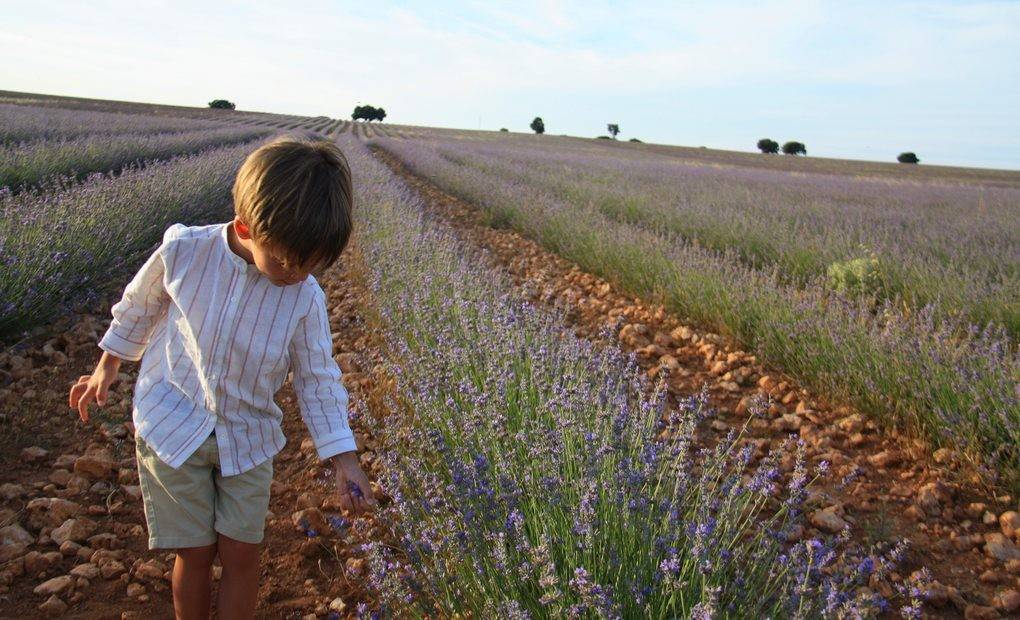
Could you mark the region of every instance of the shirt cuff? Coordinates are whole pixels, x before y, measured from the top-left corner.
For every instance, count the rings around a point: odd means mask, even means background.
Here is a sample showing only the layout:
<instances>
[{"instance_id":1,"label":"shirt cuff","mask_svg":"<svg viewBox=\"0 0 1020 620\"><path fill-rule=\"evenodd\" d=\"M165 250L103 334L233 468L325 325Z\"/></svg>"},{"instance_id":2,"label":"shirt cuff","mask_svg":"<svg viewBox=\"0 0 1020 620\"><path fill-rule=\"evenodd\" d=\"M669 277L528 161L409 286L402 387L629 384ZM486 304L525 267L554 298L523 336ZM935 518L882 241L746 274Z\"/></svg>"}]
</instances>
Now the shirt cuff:
<instances>
[{"instance_id":1,"label":"shirt cuff","mask_svg":"<svg viewBox=\"0 0 1020 620\"><path fill-rule=\"evenodd\" d=\"M324 460L341 453L351 451L357 451L357 446L353 434L345 433L335 433L319 437L313 436L313 441L315 445L317 453L320 459Z\"/></svg>"},{"instance_id":2,"label":"shirt cuff","mask_svg":"<svg viewBox=\"0 0 1020 620\"><path fill-rule=\"evenodd\" d=\"M145 343L137 343L120 336L111 327L104 335L97 345L102 349L125 360L137 362L142 358L146 345Z\"/></svg>"}]
</instances>

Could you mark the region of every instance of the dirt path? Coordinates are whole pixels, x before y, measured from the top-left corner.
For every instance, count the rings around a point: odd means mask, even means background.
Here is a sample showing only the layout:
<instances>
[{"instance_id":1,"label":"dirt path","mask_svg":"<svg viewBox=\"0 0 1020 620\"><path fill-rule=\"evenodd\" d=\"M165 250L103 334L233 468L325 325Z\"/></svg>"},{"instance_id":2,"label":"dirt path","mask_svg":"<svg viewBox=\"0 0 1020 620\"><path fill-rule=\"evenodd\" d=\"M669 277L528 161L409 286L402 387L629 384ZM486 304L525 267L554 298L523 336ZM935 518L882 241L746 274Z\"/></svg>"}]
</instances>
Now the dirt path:
<instances>
[{"instance_id":1,"label":"dirt path","mask_svg":"<svg viewBox=\"0 0 1020 620\"><path fill-rule=\"evenodd\" d=\"M768 400L766 415L751 422L752 441L762 456L766 449L778 449L792 433L805 442L811 462L828 461L831 473L814 485L809 521L819 531L831 533L849 525L854 542L863 546L906 539L912 543L905 562L889 583L871 583L871 587L888 596L914 571L926 566L933 576L928 611L940 616L999 617L1020 607L1020 552L1007 536L1020 536L1015 498L983 493L949 450L939 450L932 459L926 446L881 428L848 407L836 406L801 388L792 379L765 367L722 337L686 326L662 307L650 306L511 231L486 227L477 208L441 190L432 183L409 172L398 159L373 146L373 152L423 197L432 215L449 223L461 238L490 251L492 266L509 274L527 298L565 310L566 327L585 338L598 339L601 329L620 321L616 342L626 351L634 351L650 376L665 374L673 399L694 394L707 385L712 405L720 412L705 431L723 434L747 421L747 410L756 397ZM792 469L792 454L785 465Z\"/></svg>"},{"instance_id":2,"label":"dirt path","mask_svg":"<svg viewBox=\"0 0 1020 620\"><path fill-rule=\"evenodd\" d=\"M62 321L17 355L0 354L0 421L6 426L0 441L0 545L0 617L168 618L173 616L168 577L174 554L148 550L129 419L132 386L138 364L124 364L120 383L114 385L108 409L83 426L66 406L66 392L79 375L91 372L99 353L96 343L109 323L108 313L99 311ZM289 383L276 396L283 410L287 445L276 458L271 504L263 548L259 617L272 618L333 615L338 618L356 617L356 604L367 600L363 543L383 538L372 516L353 519L338 530L328 525L329 517L340 516L329 469L319 464ZM355 246L320 282L327 293L336 354L350 394L352 425L358 431L357 417L373 381L372 369L377 361L376 337L359 315L359 296L366 294L359 275L360 256ZM356 433L365 470L374 479L373 439ZM317 530L312 537L294 523L302 517ZM110 308L109 297L96 308Z\"/></svg>"}]
</instances>

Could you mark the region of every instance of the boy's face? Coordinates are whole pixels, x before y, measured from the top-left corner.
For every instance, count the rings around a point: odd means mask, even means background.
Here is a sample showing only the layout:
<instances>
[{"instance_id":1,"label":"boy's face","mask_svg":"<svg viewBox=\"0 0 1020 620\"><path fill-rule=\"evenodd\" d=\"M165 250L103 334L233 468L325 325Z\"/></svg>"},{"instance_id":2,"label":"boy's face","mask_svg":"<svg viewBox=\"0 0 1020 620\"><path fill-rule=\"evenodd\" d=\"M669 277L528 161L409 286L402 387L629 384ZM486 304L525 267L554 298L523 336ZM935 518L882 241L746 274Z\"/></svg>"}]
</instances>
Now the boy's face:
<instances>
[{"instance_id":1,"label":"boy's face","mask_svg":"<svg viewBox=\"0 0 1020 620\"><path fill-rule=\"evenodd\" d=\"M235 219L235 230L239 239L252 256L252 260L261 273L278 286L284 286L296 284L305 280L310 274L318 272L317 265L307 265L299 267L292 267L286 264L282 251L258 243L251 237L247 228L241 221Z\"/></svg>"}]
</instances>

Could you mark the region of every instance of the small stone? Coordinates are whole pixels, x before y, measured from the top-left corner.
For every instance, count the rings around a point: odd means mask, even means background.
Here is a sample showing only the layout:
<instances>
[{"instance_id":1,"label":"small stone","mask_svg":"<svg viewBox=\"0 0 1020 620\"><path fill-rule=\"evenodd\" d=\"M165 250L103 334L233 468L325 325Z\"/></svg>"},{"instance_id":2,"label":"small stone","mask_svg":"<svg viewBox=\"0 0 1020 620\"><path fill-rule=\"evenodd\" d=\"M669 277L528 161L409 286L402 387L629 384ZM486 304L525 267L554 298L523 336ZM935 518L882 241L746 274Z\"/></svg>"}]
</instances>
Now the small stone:
<instances>
[{"instance_id":1,"label":"small stone","mask_svg":"<svg viewBox=\"0 0 1020 620\"><path fill-rule=\"evenodd\" d=\"M48 455L50 451L38 446L32 446L22 449L21 454L21 461L28 463L33 463L45 459Z\"/></svg>"},{"instance_id":2,"label":"small stone","mask_svg":"<svg viewBox=\"0 0 1020 620\"><path fill-rule=\"evenodd\" d=\"M124 495L128 500L133 501L138 501L141 499L142 495L139 485L122 485L121 490Z\"/></svg>"},{"instance_id":3,"label":"small stone","mask_svg":"<svg viewBox=\"0 0 1020 620\"><path fill-rule=\"evenodd\" d=\"M987 555L1004 562L1012 560L1020 560L1020 551L1014 543L999 532L985 534L985 540L986 544L985 549Z\"/></svg>"},{"instance_id":4,"label":"small stone","mask_svg":"<svg viewBox=\"0 0 1020 620\"><path fill-rule=\"evenodd\" d=\"M802 423L801 418L795 414L784 414L772 422L773 428L779 431L791 432L799 429Z\"/></svg>"},{"instance_id":5,"label":"small stone","mask_svg":"<svg viewBox=\"0 0 1020 620\"><path fill-rule=\"evenodd\" d=\"M994 607L985 606L974 604L969 604L965 609L964 616L966 620L993 620L1001 617Z\"/></svg>"},{"instance_id":6,"label":"small stone","mask_svg":"<svg viewBox=\"0 0 1020 620\"><path fill-rule=\"evenodd\" d=\"M38 595L47 596L59 594L73 587L74 583L74 578L69 575L62 575L48 580L39 585L34 588L33 592Z\"/></svg>"},{"instance_id":7,"label":"small stone","mask_svg":"<svg viewBox=\"0 0 1020 620\"><path fill-rule=\"evenodd\" d=\"M938 481L922 485L918 491L916 501L917 505L927 512L930 515L937 515L941 510L941 505L951 499L949 492L947 487Z\"/></svg>"},{"instance_id":8,"label":"small stone","mask_svg":"<svg viewBox=\"0 0 1020 620\"><path fill-rule=\"evenodd\" d=\"M849 523L844 520L841 516L837 514L835 505L827 508L815 511L810 516L810 522L819 529L832 533L837 533L848 527Z\"/></svg>"},{"instance_id":9,"label":"small stone","mask_svg":"<svg viewBox=\"0 0 1020 620\"><path fill-rule=\"evenodd\" d=\"M925 602L937 608L943 608L949 601L949 591L946 586L937 581L932 581L924 588L925 598Z\"/></svg>"},{"instance_id":10,"label":"small stone","mask_svg":"<svg viewBox=\"0 0 1020 620\"><path fill-rule=\"evenodd\" d=\"M146 593L146 589L144 585L136 582L132 582L128 584L126 593L129 598L137 598Z\"/></svg>"},{"instance_id":11,"label":"small stone","mask_svg":"<svg viewBox=\"0 0 1020 620\"><path fill-rule=\"evenodd\" d=\"M100 568L94 564L90 563L84 563L78 565L71 569L70 574L76 577L81 577L86 579L93 580L100 576Z\"/></svg>"},{"instance_id":12,"label":"small stone","mask_svg":"<svg viewBox=\"0 0 1020 620\"><path fill-rule=\"evenodd\" d=\"M53 469L48 476L49 481L59 486L66 486L70 480L72 475L71 472L65 469Z\"/></svg>"},{"instance_id":13,"label":"small stone","mask_svg":"<svg viewBox=\"0 0 1020 620\"><path fill-rule=\"evenodd\" d=\"M100 571L104 579L113 579L125 573L127 570L123 563L117 560L110 560L110 561L102 565Z\"/></svg>"},{"instance_id":14,"label":"small stone","mask_svg":"<svg viewBox=\"0 0 1020 620\"><path fill-rule=\"evenodd\" d=\"M1015 538L1020 530L1020 514L1015 511L1008 511L1003 513L999 517L999 523L1003 534L1010 538Z\"/></svg>"},{"instance_id":15,"label":"small stone","mask_svg":"<svg viewBox=\"0 0 1020 620\"><path fill-rule=\"evenodd\" d=\"M32 500L25 506L29 514L28 521L30 526L39 529L46 527L57 527L73 516L81 512L82 508L79 504L60 498L52 497L48 498L37 498Z\"/></svg>"},{"instance_id":16,"label":"small stone","mask_svg":"<svg viewBox=\"0 0 1020 620\"><path fill-rule=\"evenodd\" d=\"M6 562L24 554L30 544L34 542L35 538L17 523L0 528L0 562Z\"/></svg>"},{"instance_id":17,"label":"small stone","mask_svg":"<svg viewBox=\"0 0 1020 620\"><path fill-rule=\"evenodd\" d=\"M82 546L76 542L68 540L70 541L66 541L60 545L59 550L62 555L69 557L77 555Z\"/></svg>"},{"instance_id":18,"label":"small stone","mask_svg":"<svg viewBox=\"0 0 1020 620\"><path fill-rule=\"evenodd\" d=\"M840 419L837 423L837 427L845 433L850 434L857 433L863 430L864 426L864 421L861 415L857 414L854 414Z\"/></svg>"},{"instance_id":19,"label":"small stone","mask_svg":"<svg viewBox=\"0 0 1020 620\"><path fill-rule=\"evenodd\" d=\"M995 514L987 510L983 515L982 520L985 525L991 525L997 523L997 518Z\"/></svg>"},{"instance_id":20,"label":"small stone","mask_svg":"<svg viewBox=\"0 0 1020 620\"><path fill-rule=\"evenodd\" d=\"M77 459L79 455L71 454L62 454L54 460L53 467L56 469L66 469L68 470L73 469L74 463Z\"/></svg>"},{"instance_id":21,"label":"small stone","mask_svg":"<svg viewBox=\"0 0 1020 620\"><path fill-rule=\"evenodd\" d=\"M987 509L986 504L977 502L969 503L965 509L966 514L972 519L977 519L981 517Z\"/></svg>"},{"instance_id":22,"label":"small stone","mask_svg":"<svg viewBox=\"0 0 1020 620\"><path fill-rule=\"evenodd\" d=\"M109 454L104 451L98 451L79 457L74 464L74 471L84 476L94 479L103 479L109 477L113 477L119 469L117 464Z\"/></svg>"},{"instance_id":23,"label":"small stone","mask_svg":"<svg viewBox=\"0 0 1020 620\"><path fill-rule=\"evenodd\" d=\"M23 561L25 570L28 574L35 575L48 569L54 562L54 558L48 554L44 554L38 551L33 550L24 555ZM59 560L59 553L57 559Z\"/></svg>"},{"instance_id":24,"label":"small stone","mask_svg":"<svg viewBox=\"0 0 1020 620\"><path fill-rule=\"evenodd\" d=\"M0 485L0 497L8 501L19 498L25 494L25 490L22 485L14 483L5 483Z\"/></svg>"},{"instance_id":25,"label":"small stone","mask_svg":"<svg viewBox=\"0 0 1020 620\"><path fill-rule=\"evenodd\" d=\"M67 541L81 542L85 540L94 533L98 526L96 522L83 517L69 519L50 533L50 536L55 543L59 545Z\"/></svg>"},{"instance_id":26,"label":"small stone","mask_svg":"<svg viewBox=\"0 0 1020 620\"><path fill-rule=\"evenodd\" d=\"M166 566L156 560L150 560L139 565L135 572L135 578L144 581L162 581L167 570Z\"/></svg>"},{"instance_id":27,"label":"small stone","mask_svg":"<svg viewBox=\"0 0 1020 620\"><path fill-rule=\"evenodd\" d=\"M995 598L995 606L999 609L1007 613L1012 612L1020 608L1020 592L1014 589L1009 589L998 594Z\"/></svg>"},{"instance_id":28,"label":"small stone","mask_svg":"<svg viewBox=\"0 0 1020 620\"><path fill-rule=\"evenodd\" d=\"M342 613L346 608L346 604L341 597L336 597L328 604L328 609L337 613Z\"/></svg>"},{"instance_id":29,"label":"small stone","mask_svg":"<svg viewBox=\"0 0 1020 620\"><path fill-rule=\"evenodd\" d=\"M329 527L323 514L318 508L309 508L292 513L292 521L295 527L300 531L307 534L309 530L319 534L327 532Z\"/></svg>"},{"instance_id":30,"label":"small stone","mask_svg":"<svg viewBox=\"0 0 1020 620\"><path fill-rule=\"evenodd\" d=\"M893 466L899 463L902 457L897 452L889 450L886 450L870 456L867 460L874 466L880 468L885 468Z\"/></svg>"},{"instance_id":31,"label":"small stone","mask_svg":"<svg viewBox=\"0 0 1020 620\"><path fill-rule=\"evenodd\" d=\"M68 606L55 594L49 597L46 601L38 606L38 609L48 616L55 617L62 615L67 611Z\"/></svg>"}]
</instances>

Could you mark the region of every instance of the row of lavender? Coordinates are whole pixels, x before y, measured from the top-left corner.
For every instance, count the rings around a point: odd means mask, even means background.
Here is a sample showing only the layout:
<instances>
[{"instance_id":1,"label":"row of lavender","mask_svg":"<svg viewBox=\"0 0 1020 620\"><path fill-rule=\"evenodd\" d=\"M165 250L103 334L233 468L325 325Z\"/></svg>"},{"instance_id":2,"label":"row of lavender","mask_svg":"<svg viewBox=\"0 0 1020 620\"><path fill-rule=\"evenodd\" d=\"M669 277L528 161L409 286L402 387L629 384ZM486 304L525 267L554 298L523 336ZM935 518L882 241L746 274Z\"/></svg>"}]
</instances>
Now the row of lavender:
<instances>
[{"instance_id":1,"label":"row of lavender","mask_svg":"<svg viewBox=\"0 0 1020 620\"><path fill-rule=\"evenodd\" d=\"M160 160L222 146L248 141L269 135L269 128L226 127L176 133L91 135L71 139L45 140L0 147L0 186L19 190L49 179L59 183L61 175L78 176L93 172L115 171L130 164L142 163L146 160Z\"/></svg>"},{"instance_id":2,"label":"row of lavender","mask_svg":"<svg viewBox=\"0 0 1020 620\"><path fill-rule=\"evenodd\" d=\"M716 166L651 154L611 150L567 142L545 149L513 141L437 142L430 144L443 157L507 181L535 186L570 204L589 206L611 220L686 239L759 269L775 269L784 281L799 287L814 285L838 289L840 293L901 300L913 309L931 305L944 316L961 316L980 326L994 321L1020 336L1020 188L865 179L829 174L798 174L751 168ZM834 278L842 266L856 263L865 269L854 283Z\"/></svg>"},{"instance_id":3,"label":"row of lavender","mask_svg":"<svg viewBox=\"0 0 1020 620\"><path fill-rule=\"evenodd\" d=\"M514 164L495 164L491 146L482 151L467 144L450 145L426 141L379 140L380 144L403 159L413 170L484 209L493 225L513 227L587 269L646 299L660 300L681 316L736 337L765 361L779 366L820 392L841 400L848 400L885 423L910 426L940 444L970 452L996 472L1008 474L1014 485L1020 463L1020 355L1007 331L992 325L982 329L944 316L933 306L905 310L894 300L879 301L868 295L836 295L817 280L796 284L775 265L751 265L735 250L719 251L650 222L632 221L647 203L633 203L629 217L612 217L597 206L597 194L582 185L593 182L582 159L562 173L555 189L535 171L535 181L523 167L513 168L517 177L503 171ZM1007 242L979 225L972 235L979 240L987 232L989 245L1000 243L1001 263L1016 263ZM708 222L710 216L694 212L724 208L708 189L703 189L708 205L683 211ZM779 201L772 219L762 213L756 225L768 230L790 210ZM754 191L735 183L730 193L748 193L747 203L758 200ZM539 170L552 154L535 153L531 166ZM862 221L861 227L881 226L859 214L843 216ZM934 243L935 233L925 234L910 243ZM842 219L833 213L822 227L836 227ZM814 227L801 223L798 234L806 239ZM640 166L622 160L619 165L631 171ZM716 179L702 188L726 188ZM697 187L697 172L685 175ZM1009 204L994 207L1006 216ZM1016 227L1006 219L1001 228Z\"/></svg>"},{"instance_id":4,"label":"row of lavender","mask_svg":"<svg viewBox=\"0 0 1020 620\"><path fill-rule=\"evenodd\" d=\"M6 145L48 139L71 139L86 136L100 135L168 133L220 128L224 125L220 122L209 120L96 111L89 111L7 104L0 104L0 144Z\"/></svg>"},{"instance_id":5,"label":"row of lavender","mask_svg":"<svg viewBox=\"0 0 1020 620\"><path fill-rule=\"evenodd\" d=\"M421 200L352 137L340 136L356 177L359 241L398 377L398 397L362 419L382 444L376 452L385 472L381 483L394 500L379 516L401 539L401 554L381 544L373 548L371 577L389 617L488 617L511 618L573 617L808 617L863 614L883 604L860 584L886 565L844 550L839 560L830 541L799 539L800 505L809 474L801 460L793 471L781 471L777 453L757 462L735 433L709 451L695 443L695 426L708 412L702 399L692 398L677 410L665 411L662 388L649 392L633 359L573 337L556 318L524 302L501 276L485 268L483 256L424 218Z\"/></svg>"},{"instance_id":6,"label":"row of lavender","mask_svg":"<svg viewBox=\"0 0 1020 620\"><path fill-rule=\"evenodd\" d=\"M96 172L80 182L36 192L13 193L0 189L0 335L11 336L37 325L44 324L72 308L91 303L112 277L136 267L169 225L175 222L208 223L225 219L230 214L230 188L236 171L253 145L246 143L139 167L131 165L115 177Z\"/></svg>"}]
</instances>

